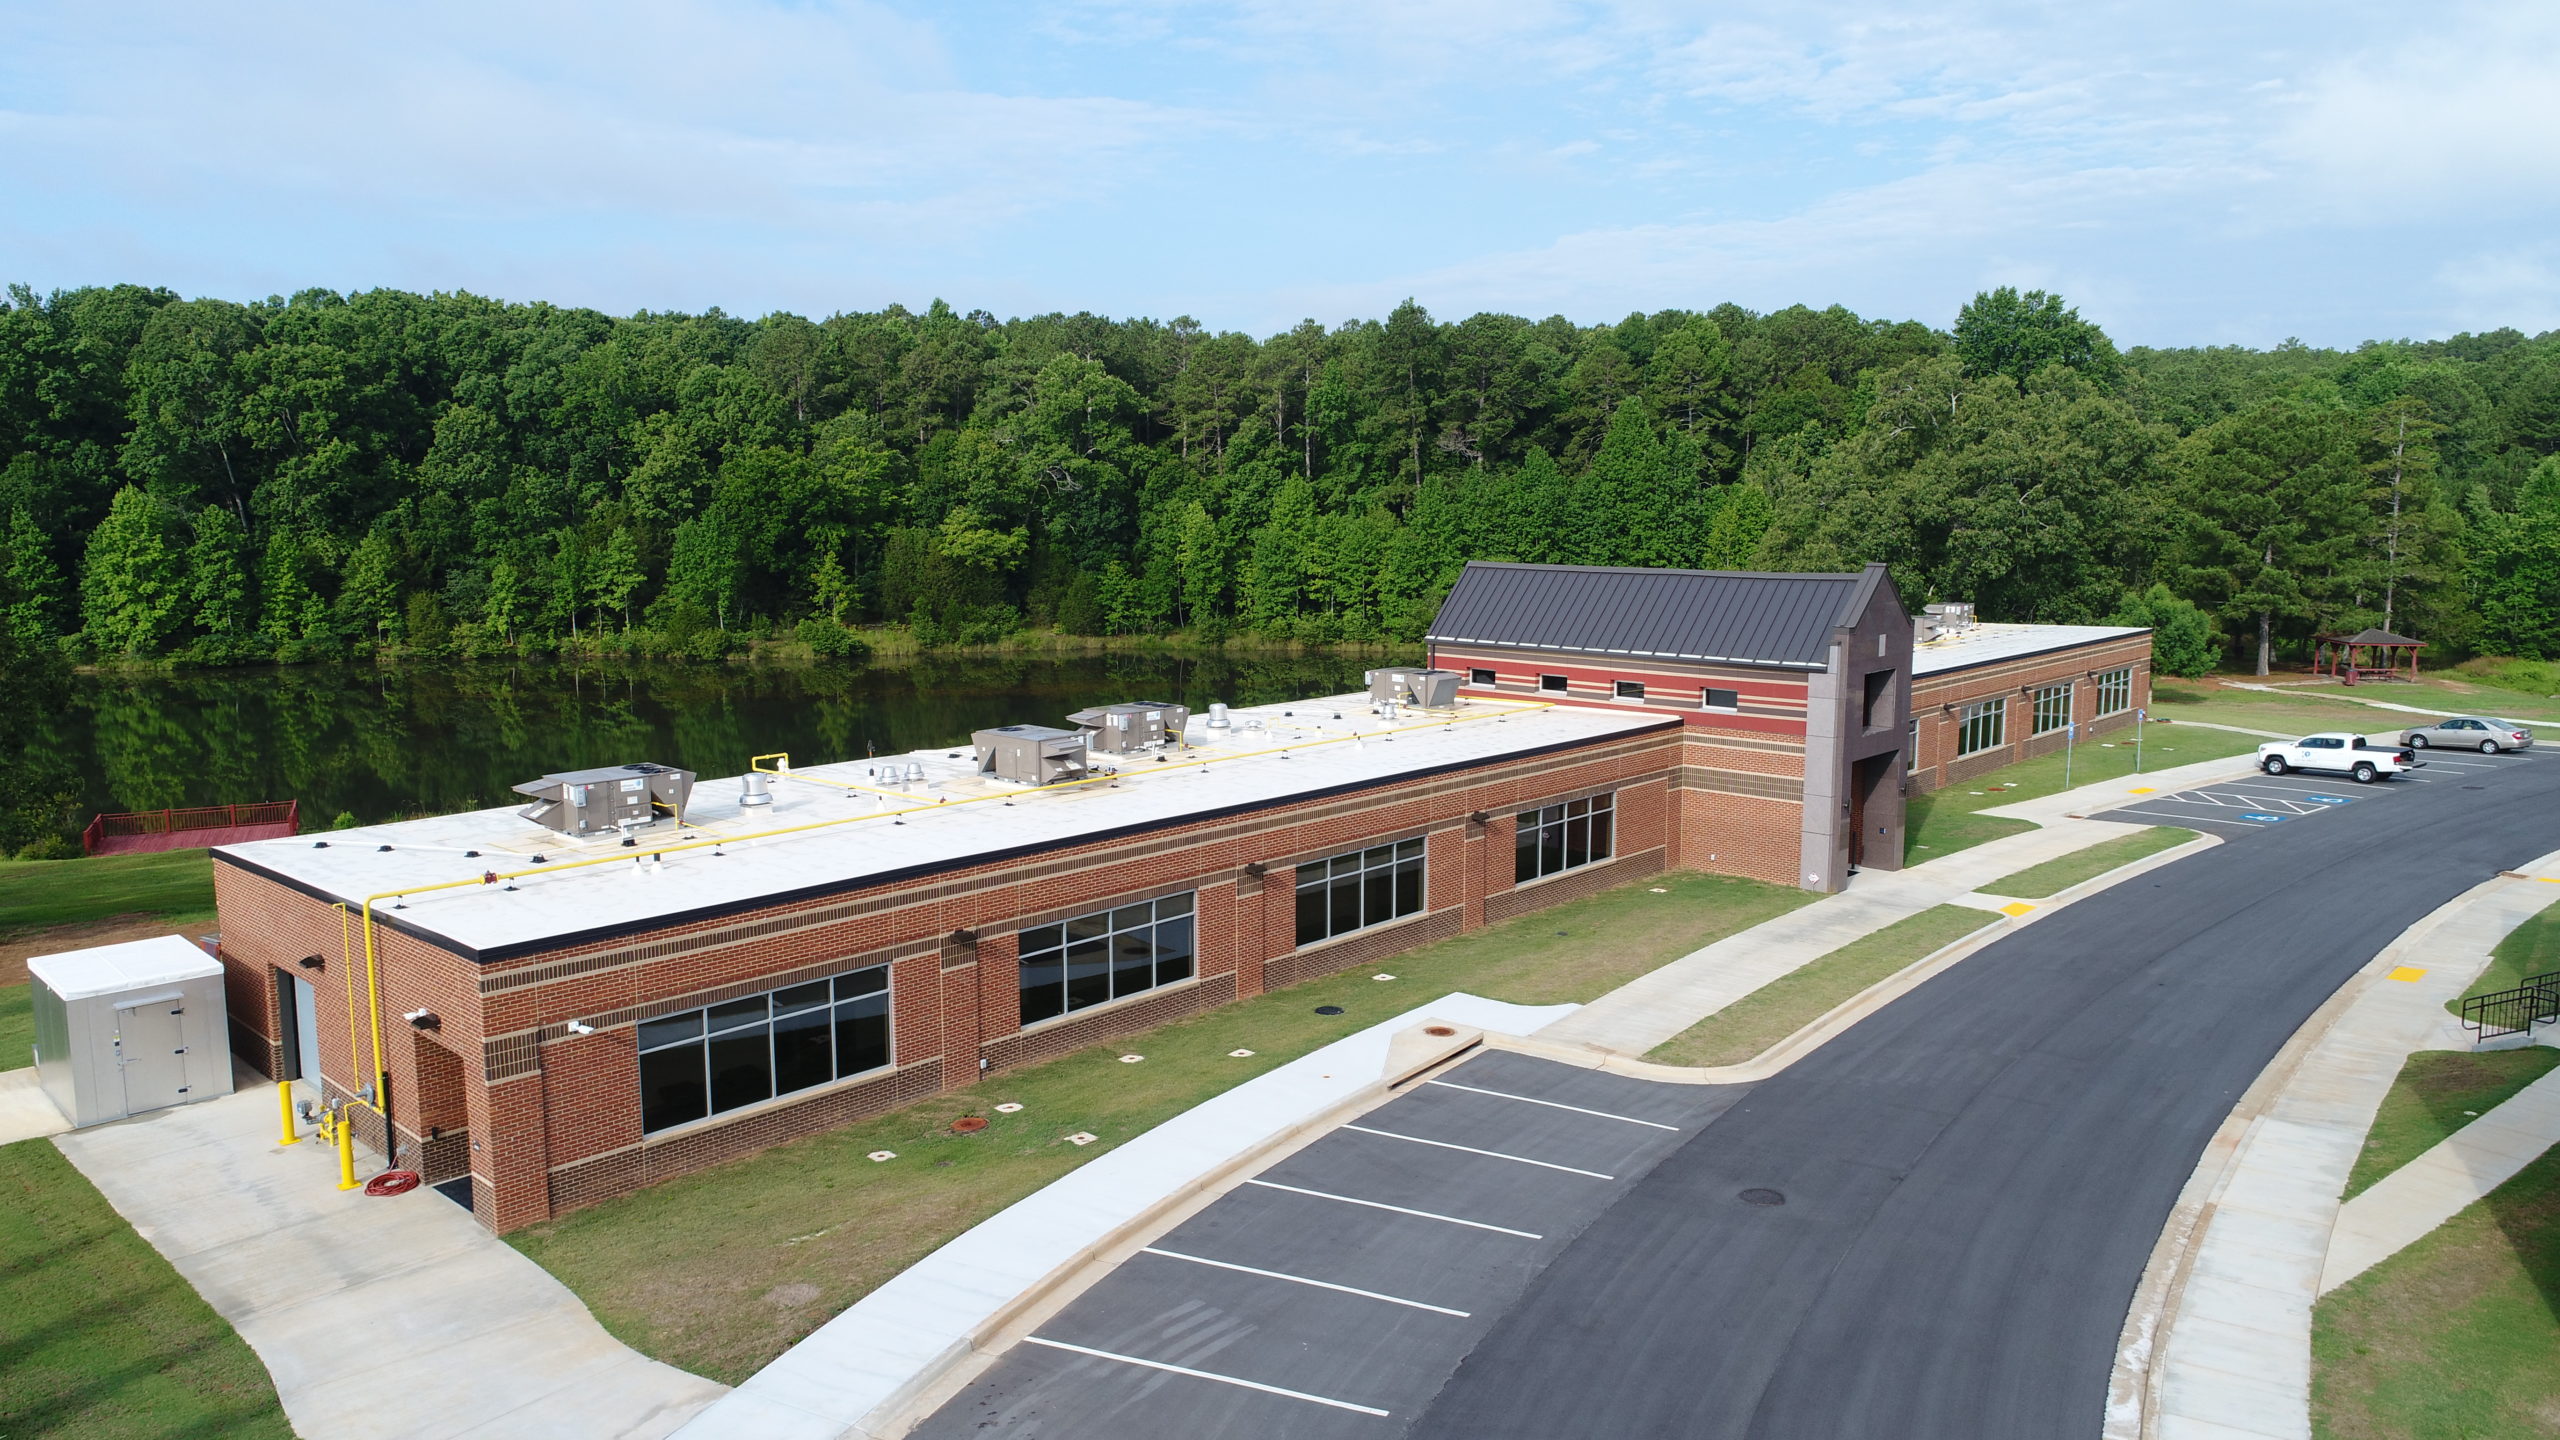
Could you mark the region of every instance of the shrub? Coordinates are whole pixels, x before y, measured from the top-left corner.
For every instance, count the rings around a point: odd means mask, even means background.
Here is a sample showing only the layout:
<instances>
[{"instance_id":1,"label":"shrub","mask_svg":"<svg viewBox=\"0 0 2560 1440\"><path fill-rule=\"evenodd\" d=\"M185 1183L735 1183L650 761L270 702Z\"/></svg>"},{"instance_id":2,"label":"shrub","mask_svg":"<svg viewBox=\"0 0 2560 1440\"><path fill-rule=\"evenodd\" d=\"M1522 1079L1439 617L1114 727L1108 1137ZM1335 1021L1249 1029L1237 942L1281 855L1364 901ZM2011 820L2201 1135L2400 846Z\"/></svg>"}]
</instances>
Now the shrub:
<instances>
[{"instance_id":1,"label":"shrub","mask_svg":"<svg viewBox=\"0 0 2560 1440\"><path fill-rule=\"evenodd\" d=\"M2109 624L2150 627L2154 632L2153 668L2156 673L2189 677L2202 676L2211 670L2219 650L2211 619L2200 607L2171 593L2165 585L2156 583L2144 592L2127 594Z\"/></svg>"}]
</instances>

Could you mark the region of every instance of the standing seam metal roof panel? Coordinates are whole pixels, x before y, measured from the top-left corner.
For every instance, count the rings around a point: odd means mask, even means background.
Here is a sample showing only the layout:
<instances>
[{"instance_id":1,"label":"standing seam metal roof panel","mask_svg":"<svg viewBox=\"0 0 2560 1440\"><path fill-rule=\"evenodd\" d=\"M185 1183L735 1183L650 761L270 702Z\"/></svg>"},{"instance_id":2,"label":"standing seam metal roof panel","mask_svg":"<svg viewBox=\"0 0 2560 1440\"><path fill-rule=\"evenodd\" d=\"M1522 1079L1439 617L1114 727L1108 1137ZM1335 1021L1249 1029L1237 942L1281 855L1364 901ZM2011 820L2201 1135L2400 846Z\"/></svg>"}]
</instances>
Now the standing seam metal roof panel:
<instances>
[{"instance_id":1,"label":"standing seam metal roof panel","mask_svg":"<svg viewBox=\"0 0 2560 1440\"><path fill-rule=\"evenodd\" d=\"M1436 642L1820 669L1826 664L1832 628L1856 619L1845 612L1865 587L1863 574L1781 574L1469 562L1424 638Z\"/></svg>"}]
</instances>

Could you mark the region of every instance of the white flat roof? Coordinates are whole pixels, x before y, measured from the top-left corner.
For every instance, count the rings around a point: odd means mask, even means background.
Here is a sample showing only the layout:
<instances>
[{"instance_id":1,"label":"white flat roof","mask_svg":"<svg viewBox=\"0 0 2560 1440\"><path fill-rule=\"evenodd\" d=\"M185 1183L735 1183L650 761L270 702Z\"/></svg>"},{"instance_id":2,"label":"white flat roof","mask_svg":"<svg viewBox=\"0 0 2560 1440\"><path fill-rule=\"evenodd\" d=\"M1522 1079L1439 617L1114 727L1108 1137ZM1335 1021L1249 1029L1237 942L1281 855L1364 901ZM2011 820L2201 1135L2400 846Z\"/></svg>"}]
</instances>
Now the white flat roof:
<instances>
[{"instance_id":1,"label":"white flat roof","mask_svg":"<svg viewBox=\"0 0 2560 1440\"><path fill-rule=\"evenodd\" d=\"M2148 633L2144 627L1978 623L1963 630L1948 633L1914 647L1914 678Z\"/></svg>"},{"instance_id":2,"label":"white flat roof","mask_svg":"<svg viewBox=\"0 0 2560 1440\"><path fill-rule=\"evenodd\" d=\"M1113 779L1041 791L979 778L969 746L802 767L772 779L769 807L741 808L741 776L697 780L682 829L663 823L627 851L618 836L579 840L520 819L512 806L215 848L216 855L350 907L373 895L378 919L487 960L835 891L1148 828L1157 828L1679 724L1670 717L1589 707L1553 707L1469 697L1449 711L1409 711L1390 722L1356 694L1233 710L1223 732L1194 715L1186 733L1193 748L1154 755L1092 757ZM424 887L531 869L513 881L431 891ZM892 787L881 776L892 766L921 766L923 781ZM653 850L690 840L719 840L719 847L678 849L650 859ZM887 789L845 790L820 780Z\"/></svg>"},{"instance_id":3,"label":"white flat roof","mask_svg":"<svg viewBox=\"0 0 2560 1440\"><path fill-rule=\"evenodd\" d=\"M35 957L27 961L30 973L64 1001L103 996L169 985L221 973L221 963L192 941L169 935Z\"/></svg>"}]
</instances>

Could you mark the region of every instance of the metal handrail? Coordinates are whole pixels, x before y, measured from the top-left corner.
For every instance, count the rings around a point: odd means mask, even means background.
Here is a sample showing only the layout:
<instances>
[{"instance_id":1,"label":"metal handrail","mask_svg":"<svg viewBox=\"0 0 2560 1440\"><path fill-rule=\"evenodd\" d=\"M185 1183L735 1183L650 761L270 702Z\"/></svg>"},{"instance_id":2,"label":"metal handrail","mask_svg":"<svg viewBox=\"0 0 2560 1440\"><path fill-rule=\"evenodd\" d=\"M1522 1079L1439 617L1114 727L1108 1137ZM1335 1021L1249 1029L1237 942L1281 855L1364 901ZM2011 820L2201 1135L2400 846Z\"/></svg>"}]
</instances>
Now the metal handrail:
<instances>
[{"instance_id":1,"label":"metal handrail","mask_svg":"<svg viewBox=\"0 0 2560 1440\"><path fill-rule=\"evenodd\" d=\"M2560 971L2525 978L2518 986L2463 999L2461 1009L2461 1024L2485 1040L2521 1033L2529 1034L2535 1026L2560 1020Z\"/></svg>"}]
</instances>

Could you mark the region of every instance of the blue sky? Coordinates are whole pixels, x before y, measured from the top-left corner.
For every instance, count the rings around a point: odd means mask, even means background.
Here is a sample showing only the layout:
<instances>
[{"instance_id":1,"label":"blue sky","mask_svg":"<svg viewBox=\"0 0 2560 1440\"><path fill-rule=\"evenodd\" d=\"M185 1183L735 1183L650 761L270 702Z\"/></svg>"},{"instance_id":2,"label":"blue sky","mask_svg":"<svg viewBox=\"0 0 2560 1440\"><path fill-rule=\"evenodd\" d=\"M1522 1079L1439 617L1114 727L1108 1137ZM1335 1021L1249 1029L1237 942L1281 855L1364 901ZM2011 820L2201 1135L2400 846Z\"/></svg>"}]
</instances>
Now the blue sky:
<instances>
[{"instance_id":1,"label":"blue sky","mask_svg":"<svg viewBox=\"0 0 2560 1440\"><path fill-rule=\"evenodd\" d=\"M1006 315L1075 308L1257 331L1378 314L1409 294L1446 319L1484 308L1595 321L1667 306L1825 304L1944 325L1973 291L1999 282L2058 289L2125 344L2335 343L2560 320L2560 4L2510 3L1940 4L1924 12L1818 0L1698 4L1545 0L1077 0L854 4L636 0L620 4L14 4L0 10L0 272L43 289L126 279L245 299L307 287L451 289L604 308L827 312L943 298Z\"/></svg>"}]
</instances>

